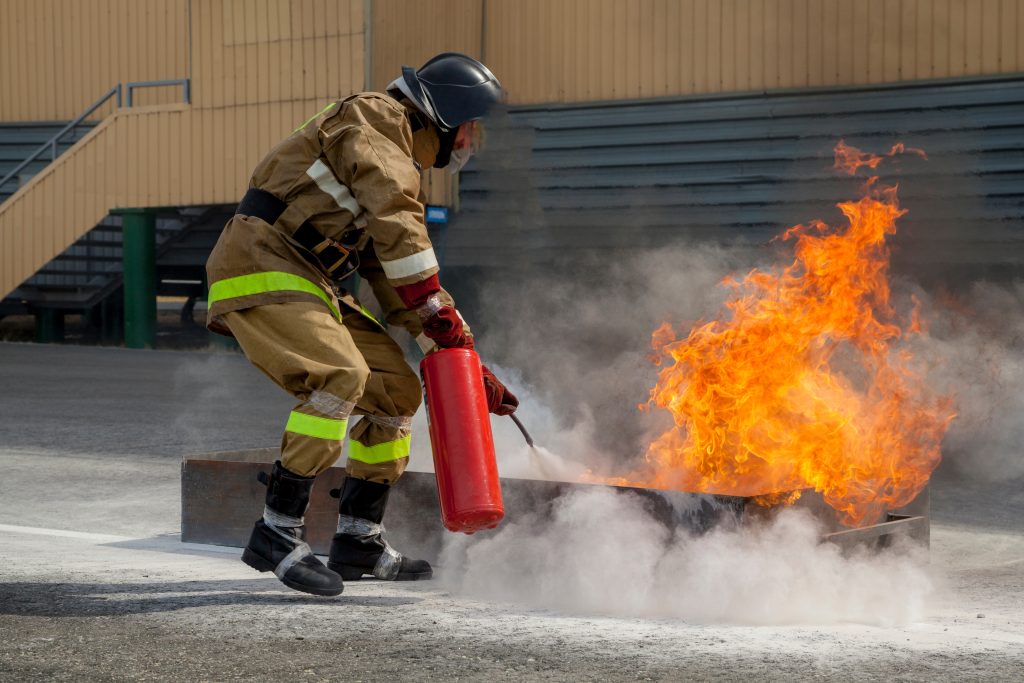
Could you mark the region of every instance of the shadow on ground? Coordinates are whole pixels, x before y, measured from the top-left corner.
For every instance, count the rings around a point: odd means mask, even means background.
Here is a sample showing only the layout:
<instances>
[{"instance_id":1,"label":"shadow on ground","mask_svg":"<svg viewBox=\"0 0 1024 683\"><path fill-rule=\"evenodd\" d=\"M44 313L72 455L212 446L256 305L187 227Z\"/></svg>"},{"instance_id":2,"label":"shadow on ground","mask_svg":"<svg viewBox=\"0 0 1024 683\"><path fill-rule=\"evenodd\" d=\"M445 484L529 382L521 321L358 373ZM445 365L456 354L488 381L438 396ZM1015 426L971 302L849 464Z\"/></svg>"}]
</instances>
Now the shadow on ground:
<instances>
[{"instance_id":1,"label":"shadow on ground","mask_svg":"<svg viewBox=\"0 0 1024 683\"><path fill-rule=\"evenodd\" d=\"M183 581L131 583L62 583L8 582L0 583L0 615L56 617L108 616L167 612L191 608L241 605L252 606L329 606L337 604L360 607L395 607L419 603L421 599L412 597L361 596L330 598L311 596L295 592L282 593L285 589L275 580L248 580Z\"/></svg>"}]
</instances>

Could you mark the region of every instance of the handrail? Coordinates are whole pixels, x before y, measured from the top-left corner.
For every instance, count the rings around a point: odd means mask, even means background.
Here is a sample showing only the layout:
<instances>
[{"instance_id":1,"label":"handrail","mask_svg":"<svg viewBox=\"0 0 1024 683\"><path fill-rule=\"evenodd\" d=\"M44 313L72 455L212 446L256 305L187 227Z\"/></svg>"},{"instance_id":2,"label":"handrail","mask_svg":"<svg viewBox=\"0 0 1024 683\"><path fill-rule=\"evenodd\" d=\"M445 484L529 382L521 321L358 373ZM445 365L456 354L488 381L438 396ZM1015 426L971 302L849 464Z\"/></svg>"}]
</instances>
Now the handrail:
<instances>
[{"instance_id":1,"label":"handrail","mask_svg":"<svg viewBox=\"0 0 1024 683\"><path fill-rule=\"evenodd\" d=\"M126 94L126 107L133 107L133 91L138 88L177 85L182 86L184 104L191 104L191 92L190 79L166 80L129 82L123 85L118 83L92 104L81 114L65 126L49 140L45 143L0 180L0 188L14 178L26 167L45 153L48 148L51 152L50 161L54 161L58 155L58 144L64 136L78 126L88 117L111 98L116 96L116 105L119 109L122 105L122 93Z\"/></svg>"},{"instance_id":2,"label":"handrail","mask_svg":"<svg viewBox=\"0 0 1024 683\"><path fill-rule=\"evenodd\" d=\"M0 187L16 176L29 164L37 159L49 148L51 152L51 162L56 159L59 141L64 135L78 126L83 121L112 97L116 97L116 106L120 108L122 100L122 84L117 84L91 105L81 114L65 126L49 140L0 180Z\"/></svg>"},{"instance_id":3,"label":"handrail","mask_svg":"<svg viewBox=\"0 0 1024 683\"><path fill-rule=\"evenodd\" d=\"M172 79L170 80L161 80L130 82L125 84L126 96L126 107L133 107L133 93L136 88L151 87L175 86L180 85L183 90L183 100L185 104L191 104L190 79Z\"/></svg>"}]
</instances>

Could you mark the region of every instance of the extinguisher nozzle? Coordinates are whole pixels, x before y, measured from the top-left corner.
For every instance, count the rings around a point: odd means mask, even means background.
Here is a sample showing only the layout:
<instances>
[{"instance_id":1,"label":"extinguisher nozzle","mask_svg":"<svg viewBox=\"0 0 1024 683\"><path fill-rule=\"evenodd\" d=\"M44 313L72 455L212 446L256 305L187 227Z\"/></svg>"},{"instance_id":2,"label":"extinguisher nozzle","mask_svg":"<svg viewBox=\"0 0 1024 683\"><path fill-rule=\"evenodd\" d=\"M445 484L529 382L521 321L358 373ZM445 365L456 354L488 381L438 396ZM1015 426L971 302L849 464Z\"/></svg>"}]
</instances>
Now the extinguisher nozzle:
<instances>
[{"instance_id":1,"label":"extinguisher nozzle","mask_svg":"<svg viewBox=\"0 0 1024 683\"><path fill-rule=\"evenodd\" d=\"M527 443L530 448L534 448L534 441L525 427L515 414L511 414L510 416L524 437Z\"/></svg>"}]
</instances>

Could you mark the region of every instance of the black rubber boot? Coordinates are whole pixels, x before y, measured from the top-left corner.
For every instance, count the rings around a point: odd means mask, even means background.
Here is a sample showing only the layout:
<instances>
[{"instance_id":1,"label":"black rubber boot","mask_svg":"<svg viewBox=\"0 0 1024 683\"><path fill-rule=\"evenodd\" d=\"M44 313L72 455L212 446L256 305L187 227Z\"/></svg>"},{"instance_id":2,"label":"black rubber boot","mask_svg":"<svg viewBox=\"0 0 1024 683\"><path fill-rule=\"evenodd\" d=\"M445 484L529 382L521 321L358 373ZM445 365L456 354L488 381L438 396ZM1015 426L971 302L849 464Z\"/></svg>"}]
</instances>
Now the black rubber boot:
<instances>
[{"instance_id":1,"label":"black rubber boot","mask_svg":"<svg viewBox=\"0 0 1024 683\"><path fill-rule=\"evenodd\" d=\"M391 486L349 477L347 477L342 489L330 492L340 498L340 514L337 531L331 545L328 567L342 576L346 580L358 580L366 573L380 579L404 581L431 579L433 570L426 561L406 558L392 548L383 537L385 529L381 523Z\"/></svg>"},{"instance_id":2,"label":"black rubber boot","mask_svg":"<svg viewBox=\"0 0 1024 683\"><path fill-rule=\"evenodd\" d=\"M343 592L343 582L340 576L326 567L314 555L305 540L305 529L302 518L306 510L314 481L314 477L302 477L287 470L277 460L269 477L261 472L258 479L268 487L263 518L257 521L242 556L243 562L261 572L272 571L287 586L296 590L321 596L336 596Z\"/></svg>"}]
</instances>

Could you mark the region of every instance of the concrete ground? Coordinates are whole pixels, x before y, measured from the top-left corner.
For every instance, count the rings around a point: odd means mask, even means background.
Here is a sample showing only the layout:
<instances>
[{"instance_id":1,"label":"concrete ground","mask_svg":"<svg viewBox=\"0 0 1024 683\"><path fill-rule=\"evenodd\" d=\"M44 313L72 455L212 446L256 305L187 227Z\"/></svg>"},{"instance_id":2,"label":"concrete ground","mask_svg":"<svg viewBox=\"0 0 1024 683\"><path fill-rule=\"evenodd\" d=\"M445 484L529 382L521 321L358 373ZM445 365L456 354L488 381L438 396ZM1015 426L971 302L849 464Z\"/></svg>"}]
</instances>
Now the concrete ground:
<instances>
[{"instance_id":1,"label":"concrete ground","mask_svg":"<svg viewBox=\"0 0 1024 683\"><path fill-rule=\"evenodd\" d=\"M1024 498L1019 481L988 488L960 486L940 480L934 485L931 570L942 587L930 597L921 617L906 625L888 628L857 623L756 626L584 615L469 598L439 581L407 584L350 581L340 599L322 599L293 592L240 564L237 550L185 545L179 542L179 460L184 453L274 445L291 401L234 354L0 344L0 679L5 680L535 680L1024 680Z\"/></svg>"}]
</instances>

